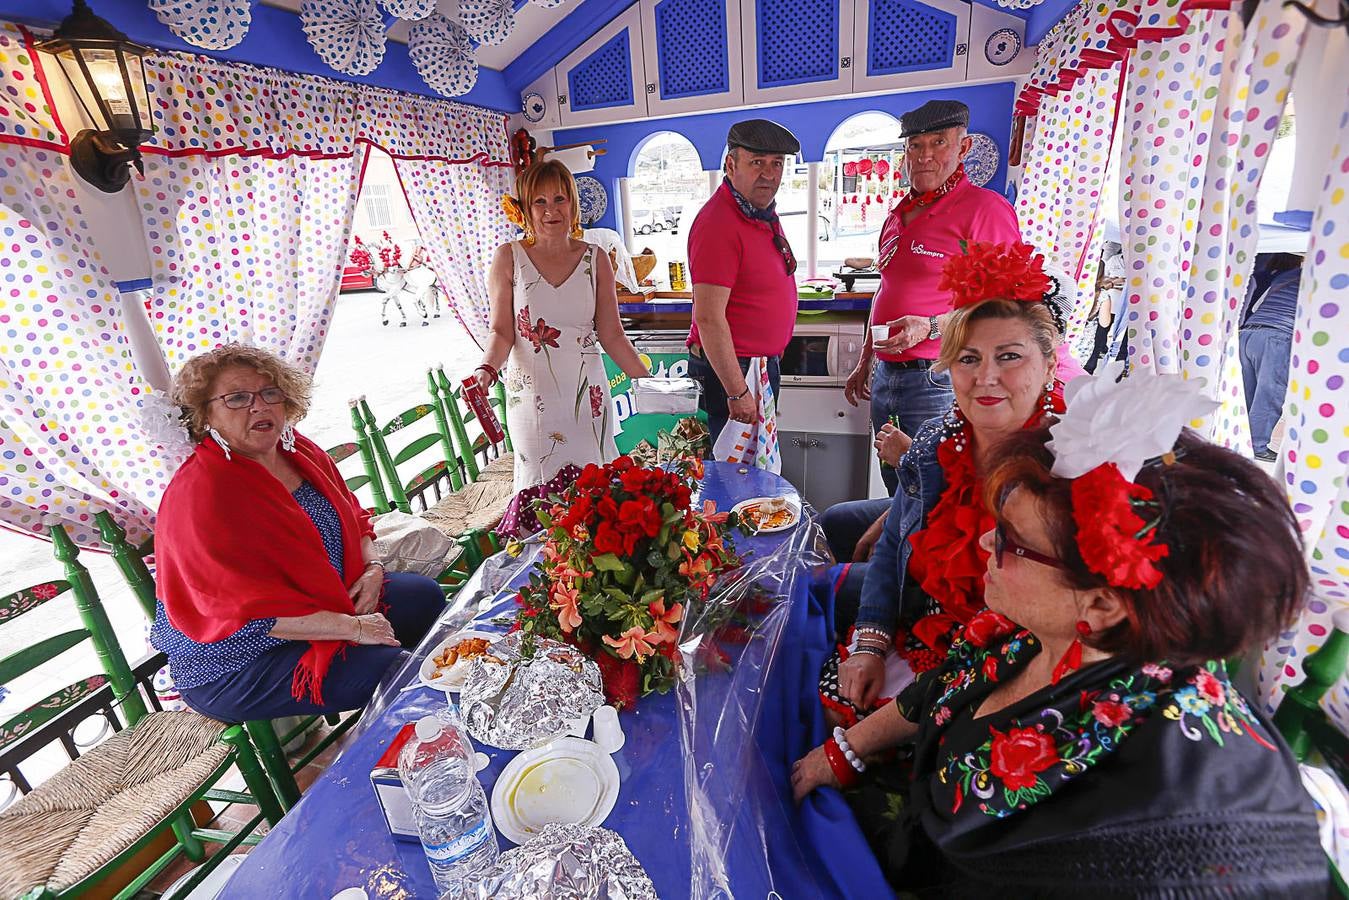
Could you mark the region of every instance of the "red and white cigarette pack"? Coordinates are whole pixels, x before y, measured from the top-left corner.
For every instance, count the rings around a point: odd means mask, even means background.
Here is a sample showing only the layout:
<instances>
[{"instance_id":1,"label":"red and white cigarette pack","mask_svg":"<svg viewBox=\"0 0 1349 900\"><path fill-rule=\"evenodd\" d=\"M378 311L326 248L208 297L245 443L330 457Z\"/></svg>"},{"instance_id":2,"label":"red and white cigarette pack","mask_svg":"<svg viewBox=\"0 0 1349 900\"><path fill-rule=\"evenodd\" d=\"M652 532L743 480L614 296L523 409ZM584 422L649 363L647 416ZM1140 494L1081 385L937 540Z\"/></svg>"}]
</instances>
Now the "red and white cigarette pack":
<instances>
[{"instance_id":1,"label":"red and white cigarette pack","mask_svg":"<svg viewBox=\"0 0 1349 900\"><path fill-rule=\"evenodd\" d=\"M505 439L505 434L497 417L489 402L485 391L479 384L475 376L463 379L463 396L473 411L490 443L495 444L499 443Z\"/></svg>"},{"instance_id":2,"label":"red and white cigarette pack","mask_svg":"<svg viewBox=\"0 0 1349 900\"><path fill-rule=\"evenodd\" d=\"M415 723L408 723L400 729L389 746L372 768L370 778L389 830L397 840L420 841L414 814L411 799L404 787L399 773L398 762L399 754L406 743L415 736Z\"/></svg>"}]
</instances>

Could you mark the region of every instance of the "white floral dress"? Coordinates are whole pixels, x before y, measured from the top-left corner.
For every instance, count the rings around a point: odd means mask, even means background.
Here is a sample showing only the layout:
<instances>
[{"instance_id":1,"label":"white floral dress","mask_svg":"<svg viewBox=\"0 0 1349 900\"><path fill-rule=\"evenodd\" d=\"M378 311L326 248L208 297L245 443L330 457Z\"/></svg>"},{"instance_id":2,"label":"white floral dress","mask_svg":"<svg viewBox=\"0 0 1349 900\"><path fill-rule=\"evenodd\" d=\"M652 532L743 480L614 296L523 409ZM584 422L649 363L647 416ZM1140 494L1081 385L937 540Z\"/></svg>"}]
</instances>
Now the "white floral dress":
<instances>
[{"instance_id":1,"label":"white floral dress","mask_svg":"<svg viewBox=\"0 0 1349 900\"><path fill-rule=\"evenodd\" d=\"M514 487L516 493L499 530L507 534L528 534L538 525L529 502L564 488L587 463L602 463L616 458L613 406L595 326L596 293L594 244L587 247L579 263L562 283L555 287L540 274L518 242L512 242L515 339L505 375L507 422L514 449Z\"/></svg>"}]
</instances>

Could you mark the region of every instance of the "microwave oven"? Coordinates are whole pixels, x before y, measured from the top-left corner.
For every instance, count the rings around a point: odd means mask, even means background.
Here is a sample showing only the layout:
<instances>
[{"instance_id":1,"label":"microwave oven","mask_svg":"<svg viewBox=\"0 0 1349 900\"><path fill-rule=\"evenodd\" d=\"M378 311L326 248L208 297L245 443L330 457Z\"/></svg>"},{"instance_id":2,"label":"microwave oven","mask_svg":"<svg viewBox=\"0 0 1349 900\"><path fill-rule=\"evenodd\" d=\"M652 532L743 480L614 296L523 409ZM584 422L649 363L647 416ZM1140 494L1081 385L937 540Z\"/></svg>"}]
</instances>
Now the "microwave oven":
<instances>
[{"instance_id":1,"label":"microwave oven","mask_svg":"<svg viewBox=\"0 0 1349 900\"><path fill-rule=\"evenodd\" d=\"M782 385L844 385L861 357L865 334L866 321L822 324L804 324L798 321L792 337L782 355L780 363Z\"/></svg>"}]
</instances>

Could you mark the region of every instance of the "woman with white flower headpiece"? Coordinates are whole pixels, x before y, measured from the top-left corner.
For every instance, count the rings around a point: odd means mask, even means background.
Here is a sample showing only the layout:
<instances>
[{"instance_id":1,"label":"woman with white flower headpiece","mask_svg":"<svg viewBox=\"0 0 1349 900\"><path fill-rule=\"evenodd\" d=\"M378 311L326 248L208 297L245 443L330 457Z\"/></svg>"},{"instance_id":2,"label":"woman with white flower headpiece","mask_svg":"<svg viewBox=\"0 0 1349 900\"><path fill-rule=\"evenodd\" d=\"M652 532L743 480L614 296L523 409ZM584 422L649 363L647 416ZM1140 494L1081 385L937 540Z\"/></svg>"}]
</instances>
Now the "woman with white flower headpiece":
<instances>
[{"instance_id":1,"label":"woman with white flower headpiece","mask_svg":"<svg viewBox=\"0 0 1349 900\"><path fill-rule=\"evenodd\" d=\"M1199 395L1202 381L1140 373L1118 383L1116 367L1100 377L1079 379L1068 387L1067 411L1057 424L1016 433L1000 446L983 492L995 521L980 541L989 554L984 598L989 607L967 625L940 667L923 675L888 706L798 760L791 777L798 801L819 786L843 787L894 884L910 892L947 896L1303 897L1326 896L1328 873L1312 808L1289 750L1262 715L1250 708L1228 679L1223 660L1264 641L1295 617L1309 583L1296 522L1278 486L1249 461L1182 429L1217 405ZM902 779L880 753L903 743L914 747Z\"/></svg>"}]
</instances>

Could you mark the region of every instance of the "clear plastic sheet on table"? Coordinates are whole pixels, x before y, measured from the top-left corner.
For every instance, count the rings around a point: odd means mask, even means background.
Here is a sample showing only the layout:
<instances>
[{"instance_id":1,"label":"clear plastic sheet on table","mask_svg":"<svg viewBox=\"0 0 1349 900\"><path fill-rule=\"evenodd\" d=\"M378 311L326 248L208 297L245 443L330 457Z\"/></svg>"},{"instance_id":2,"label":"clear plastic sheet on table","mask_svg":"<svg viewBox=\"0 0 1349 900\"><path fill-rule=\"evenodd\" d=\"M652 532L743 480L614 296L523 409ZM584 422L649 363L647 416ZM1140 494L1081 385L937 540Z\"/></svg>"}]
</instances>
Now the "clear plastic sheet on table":
<instances>
[{"instance_id":1,"label":"clear plastic sheet on table","mask_svg":"<svg viewBox=\"0 0 1349 900\"><path fill-rule=\"evenodd\" d=\"M744 566L719 582L704 607L681 626L682 676L676 687L690 831L691 877L688 895L691 899L790 896L822 896L827 892L813 880L818 849L800 845L792 820L796 816L780 776L775 782L761 751L761 730L776 728L779 723L765 718L764 699L775 692L767 689L783 667L792 665L794 649L784 639L793 615L801 616L810 581L830 562L814 510L803 501L802 522L776 550L761 558L749 558ZM716 665L720 652L730 657L721 662L729 667L722 677L704 675L709 659ZM743 630L728 643L726 622L747 620ZM793 689L774 684L778 697ZM777 737L767 737L767 743L781 749Z\"/></svg>"},{"instance_id":2,"label":"clear plastic sheet on table","mask_svg":"<svg viewBox=\"0 0 1349 900\"><path fill-rule=\"evenodd\" d=\"M454 633L461 630L471 621L501 603L502 599L514 593L513 585L539 558L542 548L542 533L526 539L517 558L503 551L488 558L448 602L445 610L418 646L397 665L386 671L354 732L360 735L367 722L373 722L403 690L415 689L421 684L418 672L420 662L431 649Z\"/></svg>"}]
</instances>

